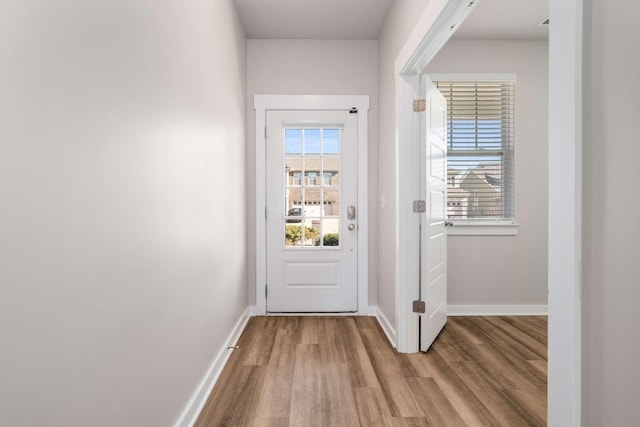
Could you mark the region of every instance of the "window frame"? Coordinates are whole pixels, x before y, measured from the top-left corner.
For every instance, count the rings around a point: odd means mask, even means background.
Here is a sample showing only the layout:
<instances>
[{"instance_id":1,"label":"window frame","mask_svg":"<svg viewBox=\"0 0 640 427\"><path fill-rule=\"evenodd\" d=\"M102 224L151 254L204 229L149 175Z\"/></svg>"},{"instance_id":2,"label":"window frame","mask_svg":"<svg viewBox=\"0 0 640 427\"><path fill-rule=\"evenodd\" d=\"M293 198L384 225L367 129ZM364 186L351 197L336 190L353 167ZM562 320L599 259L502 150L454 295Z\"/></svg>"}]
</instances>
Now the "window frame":
<instances>
[{"instance_id":1,"label":"window frame","mask_svg":"<svg viewBox=\"0 0 640 427\"><path fill-rule=\"evenodd\" d=\"M517 235L519 224L516 218L511 219L452 219L453 227L449 227L447 231L447 235L473 235L496 236L513 236ZM517 74L513 73L429 73L428 75L431 80L435 82L440 81L474 81L478 82L499 81L510 81L517 84ZM515 168L515 134L514 136L514 154L513 158L514 182L514 189L517 175ZM518 121L517 120L514 112L514 122ZM514 208L514 218L517 212ZM450 201L447 195L447 204ZM514 206L516 202L514 193Z\"/></svg>"}]
</instances>

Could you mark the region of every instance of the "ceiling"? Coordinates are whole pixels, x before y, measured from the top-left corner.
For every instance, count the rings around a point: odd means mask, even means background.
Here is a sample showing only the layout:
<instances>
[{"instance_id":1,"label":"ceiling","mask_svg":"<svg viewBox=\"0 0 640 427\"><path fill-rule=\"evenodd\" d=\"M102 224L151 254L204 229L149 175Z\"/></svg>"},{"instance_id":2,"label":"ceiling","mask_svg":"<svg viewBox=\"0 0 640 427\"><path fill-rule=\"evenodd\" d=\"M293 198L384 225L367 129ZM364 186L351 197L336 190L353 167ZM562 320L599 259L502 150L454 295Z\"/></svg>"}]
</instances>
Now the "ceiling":
<instances>
[{"instance_id":1,"label":"ceiling","mask_svg":"<svg viewBox=\"0 0 640 427\"><path fill-rule=\"evenodd\" d=\"M393 0L234 0L248 38L309 39L377 39L383 26L386 15ZM539 27L539 23L549 16L549 0L479 0L474 11L454 34L454 39L514 39L518 40L541 39L548 39L548 27Z\"/></svg>"},{"instance_id":2,"label":"ceiling","mask_svg":"<svg viewBox=\"0 0 640 427\"><path fill-rule=\"evenodd\" d=\"M453 39L501 39L524 40L543 40L548 39L548 26L543 27L538 25L549 16L549 0L480 0L475 9L454 34Z\"/></svg>"},{"instance_id":3,"label":"ceiling","mask_svg":"<svg viewBox=\"0 0 640 427\"><path fill-rule=\"evenodd\" d=\"M244 26L248 38L312 39L377 39L383 25L388 9L393 0L235 0L237 9Z\"/></svg>"}]
</instances>

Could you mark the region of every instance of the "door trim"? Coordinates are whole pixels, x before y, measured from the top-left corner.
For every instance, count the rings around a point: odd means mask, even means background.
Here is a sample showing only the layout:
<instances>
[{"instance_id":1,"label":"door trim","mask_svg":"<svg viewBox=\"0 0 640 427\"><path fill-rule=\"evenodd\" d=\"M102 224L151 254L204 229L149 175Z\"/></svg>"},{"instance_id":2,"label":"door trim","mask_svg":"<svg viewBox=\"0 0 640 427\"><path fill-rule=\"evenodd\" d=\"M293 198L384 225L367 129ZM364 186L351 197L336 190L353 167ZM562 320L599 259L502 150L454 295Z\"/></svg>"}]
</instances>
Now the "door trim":
<instances>
[{"instance_id":1,"label":"door trim","mask_svg":"<svg viewBox=\"0 0 640 427\"><path fill-rule=\"evenodd\" d=\"M418 298L420 260L415 255L419 249L419 216L411 211L412 201L420 199L421 195L420 179L421 175L421 145L422 139L419 115L413 111L412 100L420 98L420 78L428 64L455 31L457 27L471 12L476 5L468 0L433 0L429 4L408 38L395 61L397 119L396 124L396 177L396 267L396 331L398 352L414 353L419 351L418 340L418 315L411 311L412 301Z\"/></svg>"},{"instance_id":2,"label":"door trim","mask_svg":"<svg viewBox=\"0 0 640 427\"><path fill-rule=\"evenodd\" d=\"M254 108L256 112L256 161L255 165L256 187L256 215L255 219L256 233L256 305L252 315L266 315L266 299L265 294L267 257L266 256L266 222L265 218L266 198L266 111L279 111L350 110L355 107L358 111L357 140L358 157L357 161L358 173L358 185L357 195L359 216L358 251L358 264L357 268L358 282L358 315L370 315L368 301L368 128L369 95L254 95Z\"/></svg>"}]
</instances>

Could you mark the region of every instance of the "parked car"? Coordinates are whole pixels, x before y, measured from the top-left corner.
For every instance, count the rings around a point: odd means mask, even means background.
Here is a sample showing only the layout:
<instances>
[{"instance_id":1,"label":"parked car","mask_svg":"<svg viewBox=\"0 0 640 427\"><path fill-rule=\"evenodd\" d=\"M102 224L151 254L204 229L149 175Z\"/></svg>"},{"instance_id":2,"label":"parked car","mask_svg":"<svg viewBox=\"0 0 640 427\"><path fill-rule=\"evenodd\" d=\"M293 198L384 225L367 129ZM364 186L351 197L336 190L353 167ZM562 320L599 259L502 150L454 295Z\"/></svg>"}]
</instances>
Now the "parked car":
<instances>
[{"instance_id":1,"label":"parked car","mask_svg":"<svg viewBox=\"0 0 640 427\"><path fill-rule=\"evenodd\" d=\"M290 208L288 212L287 216L292 217L301 217L302 215L302 208L298 207L294 207L296 208ZM299 223L301 222L301 218L287 218L286 222L289 223Z\"/></svg>"}]
</instances>

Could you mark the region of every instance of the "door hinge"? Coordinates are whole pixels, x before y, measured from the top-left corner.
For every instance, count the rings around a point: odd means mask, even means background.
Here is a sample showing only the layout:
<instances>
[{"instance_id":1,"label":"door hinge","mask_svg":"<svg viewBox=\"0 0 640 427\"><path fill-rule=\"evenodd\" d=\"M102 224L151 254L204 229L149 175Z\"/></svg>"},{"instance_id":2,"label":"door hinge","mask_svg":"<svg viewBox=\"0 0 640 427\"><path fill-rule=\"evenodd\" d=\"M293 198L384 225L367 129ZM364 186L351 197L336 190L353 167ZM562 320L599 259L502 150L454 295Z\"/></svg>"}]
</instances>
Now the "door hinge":
<instances>
[{"instance_id":1,"label":"door hinge","mask_svg":"<svg viewBox=\"0 0 640 427\"><path fill-rule=\"evenodd\" d=\"M264 132L265 140L267 137L267 128L265 125Z\"/></svg>"},{"instance_id":2,"label":"door hinge","mask_svg":"<svg viewBox=\"0 0 640 427\"><path fill-rule=\"evenodd\" d=\"M268 294L268 286L269 285L265 284L265 299L267 298Z\"/></svg>"},{"instance_id":3,"label":"door hinge","mask_svg":"<svg viewBox=\"0 0 640 427\"><path fill-rule=\"evenodd\" d=\"M422 112L426 110L426 100L424 99L417 99L413 101L413 111L416 112Z\"/></svg>"},{"instance_id":4,"label":"door hinge","mask_svg":"<svg viewBox=\"0 0 640 427\"><path fill-rule=\"evenodd\" d=\"M424 314L426 311L426 305L424 301L418 300L414 300L413 303L413 312L416 313Z\"/></svg>"},{"instance_id":5,"label":"door hinge","mask_svg":"<svg viewBox=\"0 0 640 427\"><path fill-rule=\"evenodd\" d=\"M422 200L414 200L413 203L413 212L416 213L422 213L426 212L426 201Z\"/></svg>"}]
</instances>

